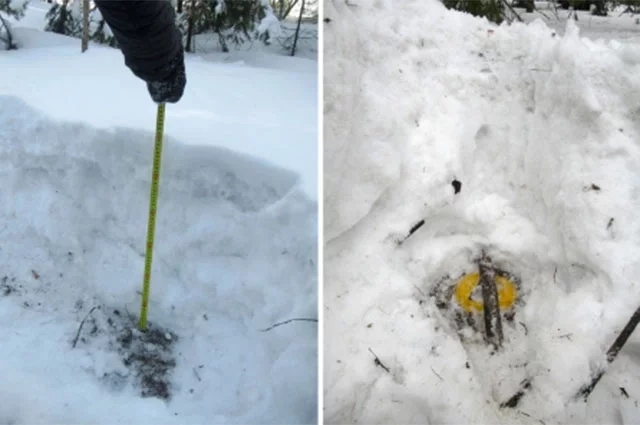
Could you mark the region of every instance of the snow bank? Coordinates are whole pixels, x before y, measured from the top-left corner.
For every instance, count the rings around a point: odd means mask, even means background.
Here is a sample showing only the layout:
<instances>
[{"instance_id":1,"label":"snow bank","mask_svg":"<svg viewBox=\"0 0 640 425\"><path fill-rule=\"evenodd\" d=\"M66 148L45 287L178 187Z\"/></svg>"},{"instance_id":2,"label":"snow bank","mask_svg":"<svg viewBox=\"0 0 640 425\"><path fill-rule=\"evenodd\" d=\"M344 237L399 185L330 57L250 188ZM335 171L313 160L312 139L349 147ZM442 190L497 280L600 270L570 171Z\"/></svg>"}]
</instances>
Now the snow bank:
<instances>
[{"instance_id":1,"label":"snow bank","mask_svg":"<svg viewBox=\"0 0 640 425\"><path fill-rule=\"evenodd\" d=\"M2 268L0 283L0 371L11 371L0 381L0 422L18 423L144 423L313 423L316 419L317 324L297 322L265 332L260 330L290 317L316 317L316 205L295 187L296 175L220 148L186 146L169 137L166 143L161 178L149 320L179 336L175 345L176 366L171 376L171 399L167 403L153 398L143 398L114 347L107 322L129 313L138 315L149 195L153 134L129 129L98 130L83 124L51 121L16 98L4 96L0 97L0 223ZM92 313L75 350L71 346L81 320L96 306L101 307Z\"/></svg>"},{"instance_id":2,"label":"snow bank","mask_svg":"<svg viewBox=\"0 0 640 425\"><path fill-rule=\"evenodd\" d=\"M447 10L436 1L380 2L350 6L338 1L326 2L325 47L325 230L325 333L342 337L325 341L325 412L329 422L421 422L448 423L611 422L635 422L640 414L634 404L619 405L622 383L614 372L627 365L637 372L636 358L620 358L584 407L567 402L602 361L603 353L640 302L636 278L640 270L638 169L640 165L640 63L635 46L583 40L571 22L562 38L540 22L497 27L484 20ZM428 294L446 275L453 279L471 271L482 247L523 282L514 330L509 333L505 353L494 359L480 346L463 342ZM524 376L534 380L533 388L515 410L497 408L517 388ZM396 245L422 218L426 222L404 245ZM375 366L370 347L391 372ZM461 193L454 195L453 179L462 182Z\"/></svg>"}]
</instances>

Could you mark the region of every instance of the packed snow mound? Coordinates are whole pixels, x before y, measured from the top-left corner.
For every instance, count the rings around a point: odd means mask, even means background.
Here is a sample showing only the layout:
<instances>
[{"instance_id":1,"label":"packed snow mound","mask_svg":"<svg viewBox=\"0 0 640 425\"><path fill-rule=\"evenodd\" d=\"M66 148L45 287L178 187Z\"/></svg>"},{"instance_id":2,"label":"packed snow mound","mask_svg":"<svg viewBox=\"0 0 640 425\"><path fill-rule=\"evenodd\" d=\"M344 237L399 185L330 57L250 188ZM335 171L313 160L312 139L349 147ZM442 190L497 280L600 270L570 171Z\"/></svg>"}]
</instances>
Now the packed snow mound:
<instances>
[{"instance_id":1,"label":"packed snow mound","mask_svg":"<svg viewBox=\"0 0 640 425\"><path fill-rule=\"evenodd\" d=\"M0 233L4 242L0 249L3 267L0 276L0 370L12 370L0 387L3 400L17 400L0 406L0 422L19 423L90 423L177 423L313 423L316 419L317 326L313 323L293 323L262 333L271 324L294 317L316 317L317 256L317 206L295 187L296 174L219 148L186 146L168 138L164 146L148 320L171 341L171 369L166 378L170 397L141 397L130 352L125 360L117 350L114 329L133 327L132 317L138 317L145 248L153 142L152 133L125 129L99 130L85 125L53 122L14 97L0 97L0 174L4 189L0 193ZM49 400L43 405L27 400ZM83 317L88 321L77 333Z\"/></svg>"},{"instance_id":2,"label":"packed snow mound","mask_svg":"<svg viewBox=\"0 0 640 425\"><path fill-rule=\"evenodd\" d=\"M637 349L626 348L585 405L569 401L602 362L603 354L640 302L637 279L640 272L639 176L640 162L640 47L616 42L595 42L581 37L572 21L561 38L541 22L496 26L484 20L446 9L437 1L380 2L352 5L327 0L325 34L325 106L325 333L343 337L325 342L325 412L328 422L485 423L585 422L634 423L640 416L634 402L640 395ZM521 281L520 306L503 354L493 357L480 346L463 343L428 295L445 276L454 280L471 271L482 248ZM525 378L533 380L532 388L514 409L499 409ZM421 219L425 222L404 244L398 244ZM370 347L390 371L375 364ZM451 185L454 180L462 184L458 194ZM620 397L623 386L631 398Z\"/></svg>"},{"instance_id":3,"label":"packed snow mound","mask_svg":"<svg viewBox=\"0 0 640 425\"><path fill-rule=\"evenodd\" d=\"M63 46L77 48L78 44L78 39L50 32L43 34L42 30L31 28L18 27L13 30L18 49L33 49L57 47Z\"/></svg>"}]
</instances>

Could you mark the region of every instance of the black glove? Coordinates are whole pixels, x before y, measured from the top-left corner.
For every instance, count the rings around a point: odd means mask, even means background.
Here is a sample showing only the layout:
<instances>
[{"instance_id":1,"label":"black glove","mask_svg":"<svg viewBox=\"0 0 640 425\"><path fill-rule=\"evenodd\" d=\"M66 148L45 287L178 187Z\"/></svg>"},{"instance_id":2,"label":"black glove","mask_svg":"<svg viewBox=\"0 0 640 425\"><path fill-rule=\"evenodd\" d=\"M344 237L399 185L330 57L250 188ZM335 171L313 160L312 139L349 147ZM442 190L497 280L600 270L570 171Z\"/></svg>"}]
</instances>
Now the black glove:
<instances>
[{"instance_id":1,"label":"black glove","mask_svg":"<svg viewBox=\"0 0 640 425\"><path fill-rule=\"evenodd\" d=\"M169 64L169 68L172 70L168 76L163 81L148 81L147 84L148 91L153 101L157 103L177 103L183 95L186 84L186 77L184 59L184 53L182 49L180 49L179 53Z\"/></svg>"}]
</instances>

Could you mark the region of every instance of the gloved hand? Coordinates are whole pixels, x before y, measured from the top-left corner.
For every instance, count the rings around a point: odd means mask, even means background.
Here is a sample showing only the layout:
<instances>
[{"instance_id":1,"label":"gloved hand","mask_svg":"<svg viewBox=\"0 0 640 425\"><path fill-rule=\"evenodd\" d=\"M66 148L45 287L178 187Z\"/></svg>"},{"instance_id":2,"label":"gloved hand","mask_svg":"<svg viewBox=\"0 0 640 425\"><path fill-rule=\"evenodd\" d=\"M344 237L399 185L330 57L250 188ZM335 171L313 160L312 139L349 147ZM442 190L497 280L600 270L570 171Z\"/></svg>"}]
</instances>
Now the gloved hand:
<instances>
[{"instance_id":1,"label":"gloved hand","mask_svg":"<svg viewBox=\"0 0 640 425\"><path fill-rule=\"evenodd\" d=\"M148 81L147 84L148 91L153 101L157 103L177 103L183 95L186 84L186 77L184 59L184 53L181 48L179 54L170 62L169 67L172 71L168 76L168 77L161 81Z\"/></svg>"}]
</instances>

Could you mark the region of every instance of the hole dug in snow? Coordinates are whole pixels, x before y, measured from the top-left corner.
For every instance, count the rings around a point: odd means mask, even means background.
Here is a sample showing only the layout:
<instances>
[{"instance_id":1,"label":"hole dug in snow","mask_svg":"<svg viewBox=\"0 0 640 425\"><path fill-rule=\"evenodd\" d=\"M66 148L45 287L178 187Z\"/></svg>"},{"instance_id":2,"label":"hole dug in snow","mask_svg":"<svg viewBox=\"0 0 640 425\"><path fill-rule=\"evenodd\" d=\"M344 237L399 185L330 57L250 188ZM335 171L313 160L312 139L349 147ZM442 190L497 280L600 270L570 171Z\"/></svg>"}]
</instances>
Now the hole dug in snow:
<instances>
[{"instance_id":1,"label":"hole dug in snow","mask_svg":"<svg viewBox=\"0 0 640 425\"><path fill-rule=\"evenodd\" d=\"M148 322L147 331L140 331L135 325L133 318L123 315L117 309L105 314L102 308L94 311L82 330L84 336L79 339L85 344L93 342L101 345L106 343L109 351L116 354L120 361L119 367L103 371L101 379L112 388L117 389L124 387L132 378L134 387L138 388L142 397L154 397L168 401L171 397L171 373L176 364L173 348L174 344L178 339L177 335L168 330Z\"/></svg>"},{"instance_id":2,"label":"hole dug in snow","mask_svg":"<svg viewBox=\"0 0 640 425\"><path fill-rule=\"evenodd\" d=\"M170 399L170 384L169 375L171 370L177 365L172 352L172 344L178 337L174 334L170 333L166 330L149 325L146 331L142 332L134 328L127 328L121 331L118 337L118 342L120 343L119 352L123 357L125 366L133 370L141 389L141 396L146 397L154 397L165 399Z\"/></svg>"}]
</instances>

